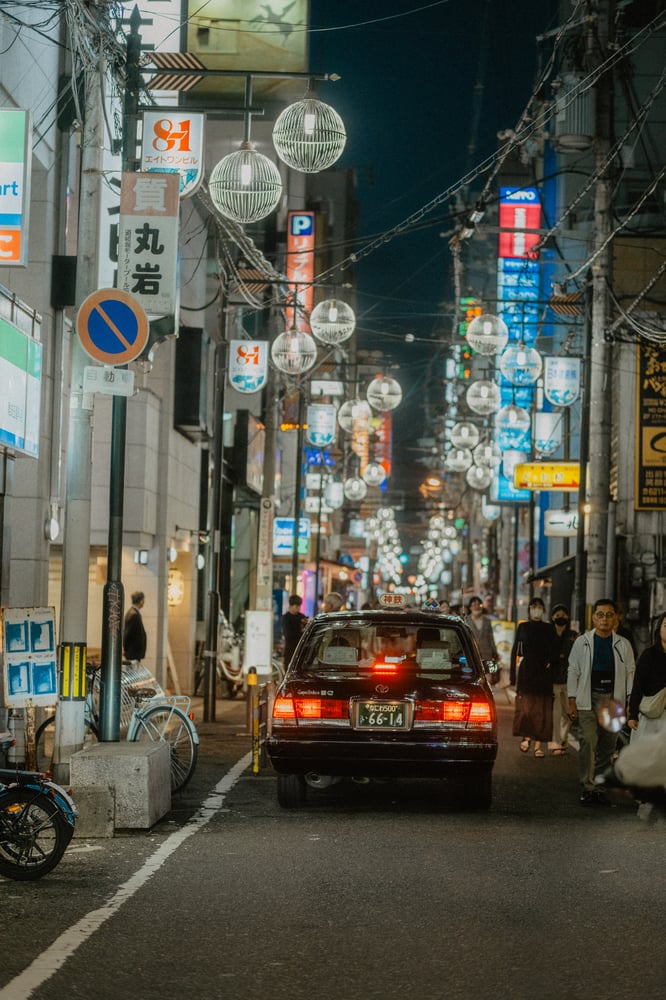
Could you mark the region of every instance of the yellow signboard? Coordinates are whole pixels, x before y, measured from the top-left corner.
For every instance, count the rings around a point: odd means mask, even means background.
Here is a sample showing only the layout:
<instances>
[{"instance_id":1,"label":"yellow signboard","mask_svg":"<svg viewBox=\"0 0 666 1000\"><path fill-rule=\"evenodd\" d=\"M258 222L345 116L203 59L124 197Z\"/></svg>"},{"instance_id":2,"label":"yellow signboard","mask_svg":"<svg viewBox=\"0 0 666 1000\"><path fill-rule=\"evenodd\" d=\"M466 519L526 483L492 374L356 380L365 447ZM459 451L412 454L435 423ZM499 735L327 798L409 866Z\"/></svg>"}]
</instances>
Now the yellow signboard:
<instances>
[{"instance_id":1,"label":"yellow signboard","mask_svg":"<svg viewBox=\"0 0 666 1000\"><path fill-rule=\"evenodd\" d=\"M555 463L530 462L517 464L514 471L514 485L516 489L537 490L545 490L578 491L580 482L580 466L578 462L561 462Z\"/></svg>"}]
</instances>

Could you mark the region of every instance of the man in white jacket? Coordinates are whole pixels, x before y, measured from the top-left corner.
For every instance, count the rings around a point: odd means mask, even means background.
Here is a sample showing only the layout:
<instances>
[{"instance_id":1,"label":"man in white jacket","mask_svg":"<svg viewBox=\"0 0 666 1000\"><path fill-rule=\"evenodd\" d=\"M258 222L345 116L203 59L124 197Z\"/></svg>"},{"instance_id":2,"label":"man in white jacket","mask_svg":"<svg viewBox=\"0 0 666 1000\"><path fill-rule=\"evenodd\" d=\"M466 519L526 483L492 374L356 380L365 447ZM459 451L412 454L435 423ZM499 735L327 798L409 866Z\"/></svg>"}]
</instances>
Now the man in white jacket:
<instances>
[{"instance_id":1,"label":"man in white jacket","mask_svg":"<svg viewBox=\"0 0 666 1000\"><path fill-rule=\"evenodd\" d=\"M607 804L606 798L595 786L594 775L603 774L610 765L616 745L616 734L607 732L598 722L597 711L603 702L613 698L626 708L632 686L635 668L634 654L630 642L625 638L616 634L614 630L617 620L617 608L613 599L603 598L596 601L593 608L594 628L578 637L572 647L569 658L567 688L569 717L578 725L580 798L580 804Z\"/></svg>"}]
</instances>

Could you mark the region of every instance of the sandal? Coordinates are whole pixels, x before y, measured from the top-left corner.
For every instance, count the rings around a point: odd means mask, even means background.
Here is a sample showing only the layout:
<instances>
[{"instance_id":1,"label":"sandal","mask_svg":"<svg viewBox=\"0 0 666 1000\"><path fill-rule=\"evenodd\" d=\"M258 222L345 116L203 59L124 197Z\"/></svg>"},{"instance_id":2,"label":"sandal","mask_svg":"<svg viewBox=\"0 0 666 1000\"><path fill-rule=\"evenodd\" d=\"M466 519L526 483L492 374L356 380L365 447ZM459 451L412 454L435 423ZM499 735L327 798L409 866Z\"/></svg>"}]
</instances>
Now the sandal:
<instances>
[{"instance_id":1,"label":"sandal","mask_svg":"<svg viewBox=\"0 0 666 1000\"><path fill-rule=\"evenodd\" d=\"M520 743L520 747L519 747L522 752L526 752L528 751L530 747L530 743L529 739L525 739Z\"/></svg>"},{"instance_id":2,"label":"sandal","mask_svg":"<svg viewBox=\"0 0 666 1000\"><path fill-rule=\"evenodd\" d=\"M559 748L552 751L552 755L557 756L566 755L567 751L563 748Z\"/></svg>"},{"instance_id":3,"label":"sandal","mask_svg":"<svg viewBox=\"0 0 666 1000\"><path fill-rule=\"evenodd\" d=\"M546 756L545 755L544 751L540 749L536 749L534 752L534 756L537 758L543 758Z\"/></svg>"}]
</instances>

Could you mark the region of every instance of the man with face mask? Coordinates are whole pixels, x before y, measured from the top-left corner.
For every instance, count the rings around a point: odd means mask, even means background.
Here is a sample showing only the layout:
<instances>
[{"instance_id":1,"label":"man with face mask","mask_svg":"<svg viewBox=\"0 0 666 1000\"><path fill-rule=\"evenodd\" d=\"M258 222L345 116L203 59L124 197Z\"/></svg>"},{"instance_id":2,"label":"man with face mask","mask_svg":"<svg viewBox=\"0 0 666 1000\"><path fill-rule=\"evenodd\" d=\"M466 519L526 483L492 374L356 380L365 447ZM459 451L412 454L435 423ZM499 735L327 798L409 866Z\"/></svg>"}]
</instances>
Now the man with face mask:
<instances>
[{"instance_id":1,"label":"man with face mask","mask_svg":"<svg viewBox=\"0 0 666 1000\"><path fill-rule=\"evenodd\" d=\"M556 633L557 655L552 664L553 678L553 731L550 747L554 756L562 756L566 754L571 722L568 716L567 679L569 653L578 634L570 626L570 617L568 609L562 604L557 604L551 609L550 618Z\"/></svg>"},{"instance_id":2,"label":"man with face mask","mask_svg":"<svg viewBox=\"0 0 666 1000\"><path fill-rule=\"evenodd\" d=\"M477 642L482 660L495 660L499 665L499 654L496 647L491 623L484 611L483 605L480 597L476 596L469 599L467 607L468 612L466 620ZM497 683L499 676L499 670L489 676L492 683Z\"/></svg>"},{"instance_id":3,"label":"man with face mask","mask_svg":"<svg viewBox=\"0 0 666 1000\"><path fill-rule=\"evenodd\" d=\"M516 684L516 699L513 726L513 734L521 737L520 750L527 753L534 739L534 756L542 759L545 755L541 743L551 741L553 720L553 673L551 667L556 655L556 635L553 625L542 620L545 609L544 602L537 596L530 600L528 607L529 620L518 623L511 655L511 682Z\"/></svg>"}]
</instances>

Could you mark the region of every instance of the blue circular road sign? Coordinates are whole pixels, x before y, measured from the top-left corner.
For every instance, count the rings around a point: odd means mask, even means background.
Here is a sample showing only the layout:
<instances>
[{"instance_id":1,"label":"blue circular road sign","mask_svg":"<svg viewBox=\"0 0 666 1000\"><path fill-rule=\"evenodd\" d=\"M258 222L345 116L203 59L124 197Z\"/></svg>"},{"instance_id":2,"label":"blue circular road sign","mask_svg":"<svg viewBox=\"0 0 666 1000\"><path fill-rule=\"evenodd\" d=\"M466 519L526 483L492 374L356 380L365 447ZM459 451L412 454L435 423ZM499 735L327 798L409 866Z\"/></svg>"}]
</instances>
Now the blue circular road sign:
<instances>
[{"instance_id":1,"label":"blue circular road sign","mask_svg":"<svg viewBox=\"0 0 666 1000\"><path fill-rule=\"evenodd\" d=\"M77 330L82 347L91 358L108 365L123 365L137 358L143 351L148 341L149 323L146 313L137 299L131 295L118 289L101 289L87 296L77 314Z\"/></svg>"}]
</instances>

